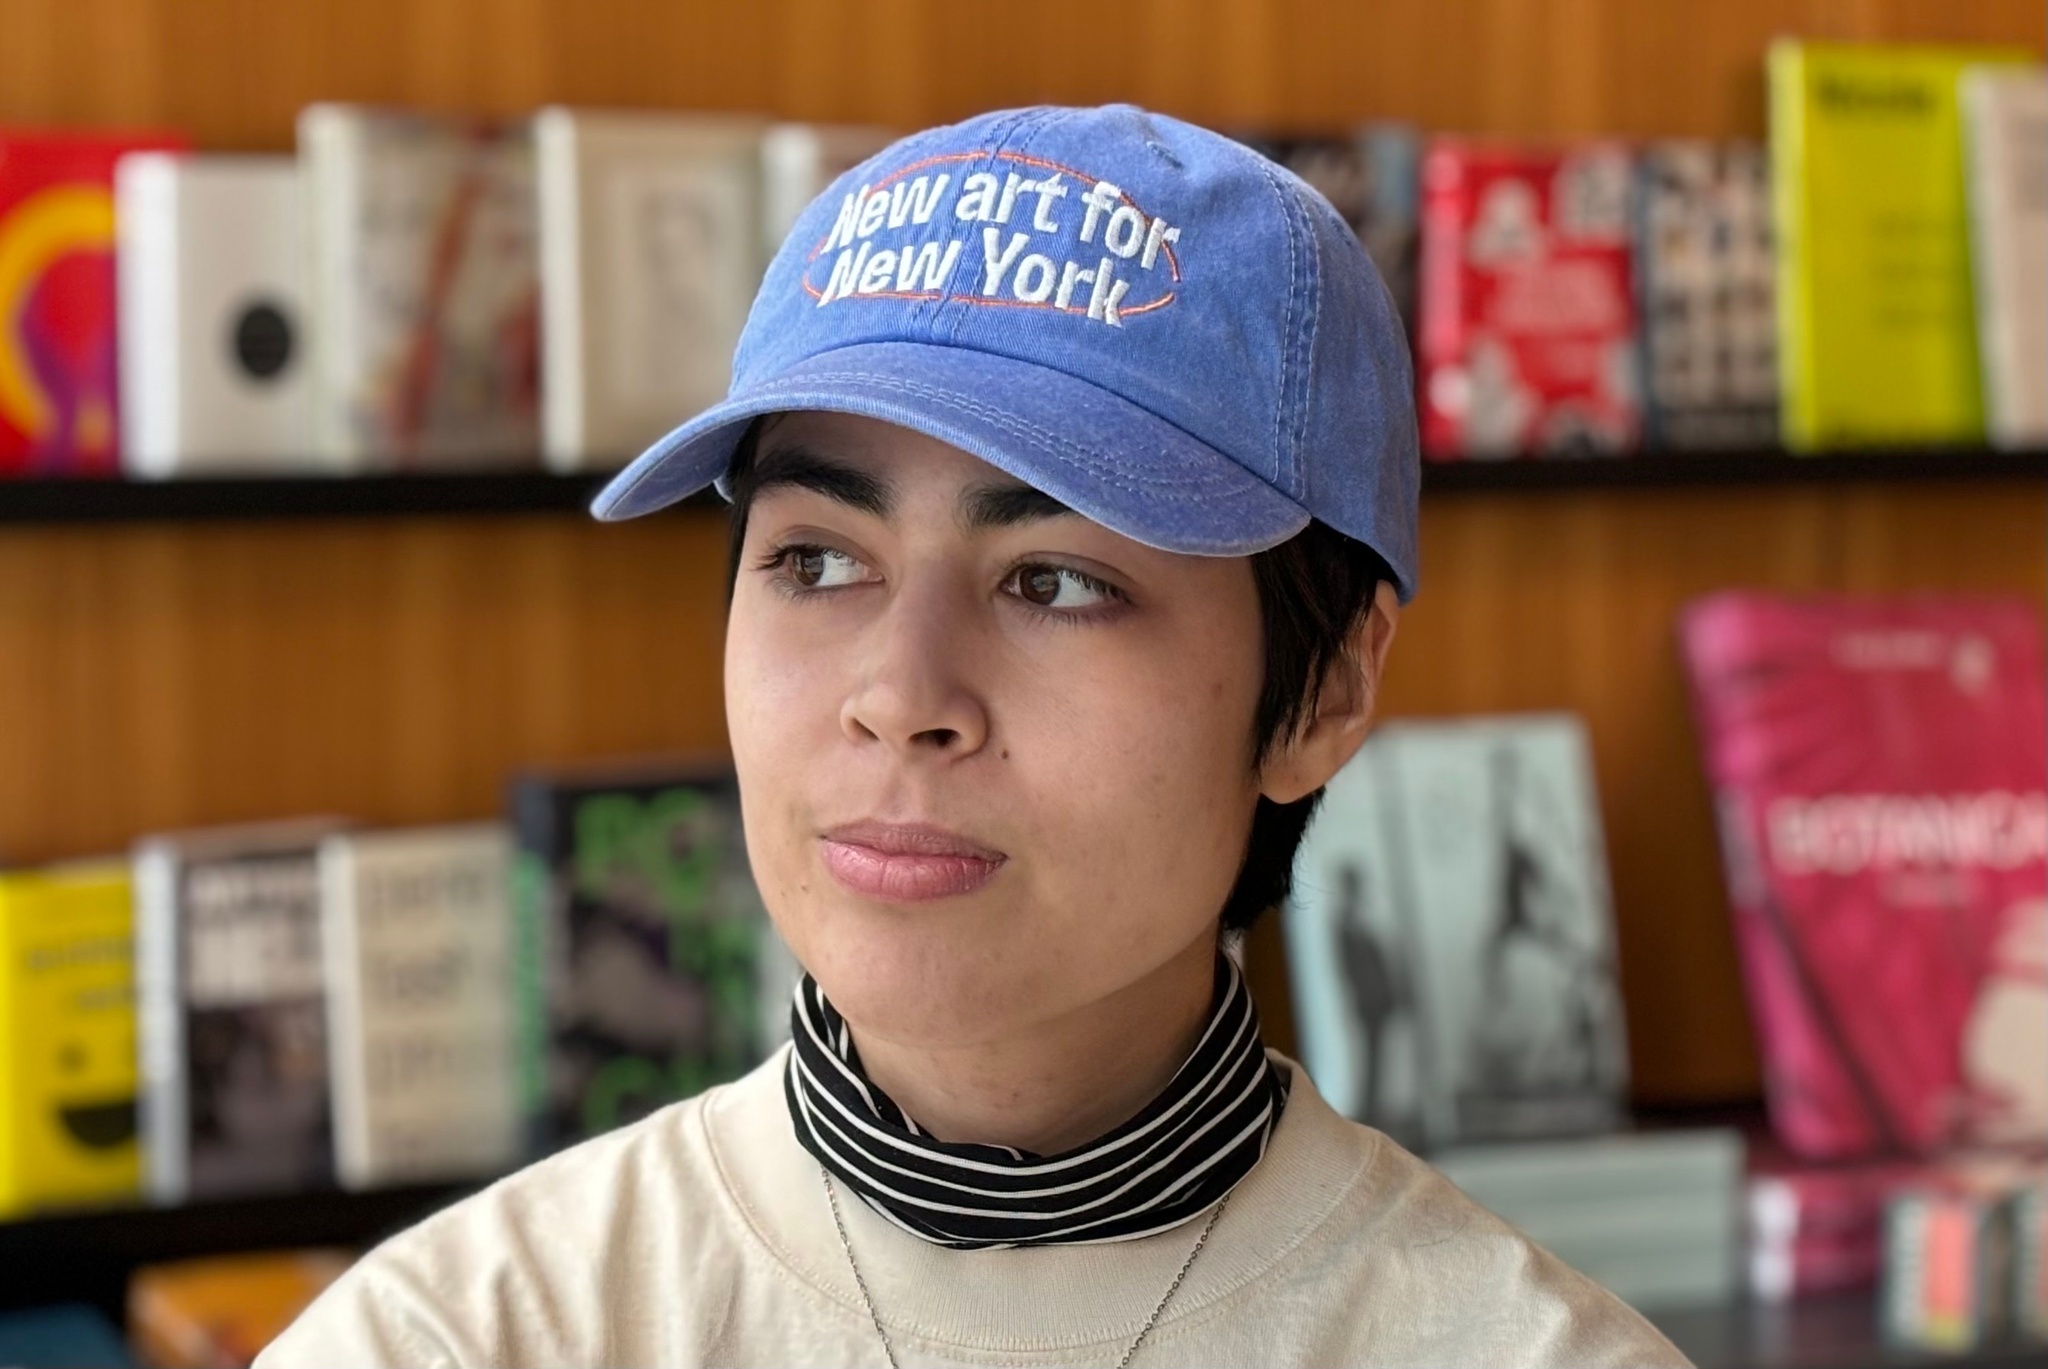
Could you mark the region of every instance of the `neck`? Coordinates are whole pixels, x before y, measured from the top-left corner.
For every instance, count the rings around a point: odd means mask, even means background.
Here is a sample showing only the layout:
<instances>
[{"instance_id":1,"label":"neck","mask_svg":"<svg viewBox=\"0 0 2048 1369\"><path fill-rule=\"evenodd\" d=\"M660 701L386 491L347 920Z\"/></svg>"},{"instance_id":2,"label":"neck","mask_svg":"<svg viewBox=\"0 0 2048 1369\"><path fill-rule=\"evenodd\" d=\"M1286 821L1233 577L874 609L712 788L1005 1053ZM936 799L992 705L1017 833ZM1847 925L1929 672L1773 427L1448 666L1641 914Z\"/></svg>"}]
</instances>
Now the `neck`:
<instances>
[{"instance_id":1,"label":"neck","mask_svg":"<svg viewBox=\"0 0 2048 1369\"><path fill-rule=\"evenodd\" d=\"M1039 1155L1059 1154L1102 1136L1133 1116L1162 1091L1195 1046L1208 1019L1215 985L1215 937L1205 934L1144 978L1109 997L997 1040L957 1047L892 1041L851 1026L864 1071L917 1125L941 1141L1007 1146Z\"/></svg>"}]
</instances>

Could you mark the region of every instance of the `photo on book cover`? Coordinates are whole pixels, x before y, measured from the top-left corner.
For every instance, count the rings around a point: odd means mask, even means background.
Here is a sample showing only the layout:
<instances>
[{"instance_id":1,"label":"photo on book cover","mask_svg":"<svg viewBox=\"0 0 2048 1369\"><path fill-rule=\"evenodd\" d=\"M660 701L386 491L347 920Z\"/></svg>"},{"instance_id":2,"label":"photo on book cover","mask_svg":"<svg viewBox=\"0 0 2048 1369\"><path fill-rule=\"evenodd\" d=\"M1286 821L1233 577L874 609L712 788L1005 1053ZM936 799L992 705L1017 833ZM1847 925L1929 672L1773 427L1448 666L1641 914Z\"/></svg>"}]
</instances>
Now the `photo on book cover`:
<instances>
[{"instance_id":1,"label":"photo on book cover","mask_svg":"<svg viewBox=\"0 0 2048 1369\"><path fill-rule=\"evenodd\" d=\"M1618 1118L1627 1075L1605 862L1586 740L1578 720L1559 715L1386 725L1332 785L1304 844L1287 918L1306 1063L1335 1106L1406 1141L1437 1146L1455 1140L1567 1133L1603 1127Z\"/></svg>"}]
</instances>

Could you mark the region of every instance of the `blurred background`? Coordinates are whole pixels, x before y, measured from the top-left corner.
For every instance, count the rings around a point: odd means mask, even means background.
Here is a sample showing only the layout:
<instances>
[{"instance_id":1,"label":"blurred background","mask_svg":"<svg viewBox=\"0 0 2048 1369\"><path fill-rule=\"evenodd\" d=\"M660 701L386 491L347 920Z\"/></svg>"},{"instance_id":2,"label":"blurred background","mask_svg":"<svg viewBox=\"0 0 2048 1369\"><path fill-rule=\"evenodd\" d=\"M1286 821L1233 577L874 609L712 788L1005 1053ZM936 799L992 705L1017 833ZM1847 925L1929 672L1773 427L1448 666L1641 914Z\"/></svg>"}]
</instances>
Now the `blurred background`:
<instances>
[{"instance_id":1,"label":"blurred background","mask_svg":"<svg viewBox=\"0 0 2048 1369\"><path fill-rule=\"evenodd\" d=\"M1422 584L1390 662L1383 734L1338 785L1305 853L1296 905L1263 922L1244 951L1270 1035L1342 1106L1427 1152L1471 1192L1646 1309L1704 1364L2048 1363L2041 1149L2048 1135L2048 895L2042 630L2048 580L2048 34L2035 0L1406 0L1007 5L769 0L750 6L581 0L0 0L0 885L0 1361L213 1364L245 1360L356 1249L516 1163L741 1070L772 1047L789 966L760 925L720 764L723 517L714 503L602 528L582 512L604 473L724 388L726 356L768 251L797 207L897 132L1012 104L1129 100L1243 137L1324 189L1357 227L1411 324L1425 427ZM374 940L397 907L425 931L390 953L460 969L438 1005L394 990Z\"/></svg>"}]
</instances>

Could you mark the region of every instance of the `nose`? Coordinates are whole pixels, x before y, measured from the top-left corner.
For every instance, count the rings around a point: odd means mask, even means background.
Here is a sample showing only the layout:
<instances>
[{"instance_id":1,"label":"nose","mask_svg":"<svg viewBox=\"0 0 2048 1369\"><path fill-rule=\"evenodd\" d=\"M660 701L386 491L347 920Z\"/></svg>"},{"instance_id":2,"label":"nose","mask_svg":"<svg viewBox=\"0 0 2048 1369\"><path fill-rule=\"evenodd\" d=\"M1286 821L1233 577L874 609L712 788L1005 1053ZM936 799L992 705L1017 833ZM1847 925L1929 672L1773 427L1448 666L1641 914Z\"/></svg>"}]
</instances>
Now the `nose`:
<instances>
[{"instance_id":1,"label":"nose","mask_svg":"<svg viewBox=\"0 0 2048 1369\"><path fill-rule=\"evenodd\" d=\"M969 597L939 584L900 591L871 624L866 669L840 709L843 733L856 742L878 742L906 754L958 759L980 752L988 742L990 716L972 678L974 635Z\"/></svg>"}]
</instances>

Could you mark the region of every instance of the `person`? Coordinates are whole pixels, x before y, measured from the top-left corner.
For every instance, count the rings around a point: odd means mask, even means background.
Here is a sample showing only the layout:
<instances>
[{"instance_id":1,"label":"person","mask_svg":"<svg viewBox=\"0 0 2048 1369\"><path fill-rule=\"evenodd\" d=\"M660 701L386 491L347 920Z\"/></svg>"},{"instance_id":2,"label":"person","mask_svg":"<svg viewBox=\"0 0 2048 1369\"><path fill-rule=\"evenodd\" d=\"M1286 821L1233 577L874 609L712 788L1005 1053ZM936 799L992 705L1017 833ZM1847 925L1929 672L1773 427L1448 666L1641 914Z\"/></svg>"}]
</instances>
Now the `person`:
<instances>
[{"instance_id":1,"label":"person","mask_svg":"<svg viewBox=\"0 0 2048 1369\"><path fill-rule=\"evenodd\" d=\"M842 177L806 212L768 270L736 354L729 398L655 444L597 498L601 518L637 517L714 483L733 504L725 699L749 856L766 908L803 967L788 1044L753 1074L529 1167L387 1242L356 1265L264 1353L260 1365L1683 1365L1683 1357L1633 1311L1477 1206L1385 1136L1333 1113L1298 1064L1267 1050L1230 942L1286 893L1293 853L1321 790L1365 739L1401 605L1415 591L1418 462L1408 354L1397 314L1357 241L1325 201L1269 161L1207 130L1129 106L1001 111L907 137Z\"/></svg>"}]
</instances>

